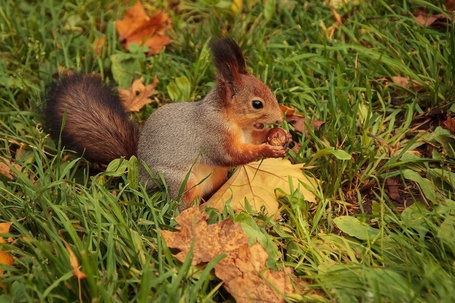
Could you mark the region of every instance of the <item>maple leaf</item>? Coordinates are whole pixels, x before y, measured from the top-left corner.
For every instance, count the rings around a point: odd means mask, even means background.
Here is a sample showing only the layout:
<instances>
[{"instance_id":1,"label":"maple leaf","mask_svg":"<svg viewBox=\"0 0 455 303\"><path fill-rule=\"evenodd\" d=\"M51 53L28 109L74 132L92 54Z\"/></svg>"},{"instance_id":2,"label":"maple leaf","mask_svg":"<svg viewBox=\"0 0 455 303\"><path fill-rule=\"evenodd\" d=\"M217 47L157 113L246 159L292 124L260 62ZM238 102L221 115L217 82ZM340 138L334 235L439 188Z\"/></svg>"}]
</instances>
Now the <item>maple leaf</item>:
<instances>
[{"instance_id":1,"label":"maple leaf","mask_svg":"<svg viewBox=\"0 0 455 303\"><path fill-rule=\"evenodd\" d=\"M149 48L148 56L159 53L163 47L171 43L170 38L165 34L170 27L170 19L164 12L159 11L150 17L148 17L142 4L139 0L134 6L126 12L124 18L115 22L117 31L120 40L128 50L131 44L143 45Z\"/></svg>"},{"instance_id":2,"label":"maple leaf","mask_svg":"<svg viewBox=\"0 0 455 303\"><path fill-rule=\"evenodd\" d=\"M226 219L216 224L207 225L208 215L200 211L197 206L183 211L176 219L180 229L176 232L166 231L161 232L168 247L180 250L174 256L182 262L185 260L193 243L192 258L192 264L196 265L209 262L221 254L227 255L214 266L215 275L224 282L224 287L228 290L238 303L249 302L284 302L282 295L296 294L295 285L303 287L304 282L296 278L291 268L284 268L278 271L271 270L266 268L266 263L268 256L264 248L257 242L250 246L248 245L249 239L244 232L240 223L234 222L230 219Z\"/></svg>"},{"instance_id":3,"label":"maple leaf","mask_svg":"<svg viewBox=\"0 0 455 303\"><path fill-rule=\"evenodd\" d=\"M135 111L140 111L141 108L147 104L151 103L153 101L149 97L155 92L155 88L159 81L155 75L153 83L145 86L143 83L143 78L137 79L133 82L130 88L126 90L118 87L119 96L126 111L132 112Z\"/></svg>"},{"instance_id":4,"label":"maple leaf","mask_svg":"<svg viewBox=\"0 0 455 303\"><path fill-rule=\"evenodd\" d=\"M277 196L280 192L275 190L280 189L286 194L290 194L290 179L295 190L297 187L308 202L316 202L315 196L308 188L315 189L318 182L314 179L305 175L302 171L303 165L293 165L289 160L269 158L238 167L237 171L230 178L203 206L215 208L221 211L224 209L226 202L230 201L230 206L235 210L245 210L245 200L247 200L254 210L260 211L263 206L269 215L278 215L279 207Z\"/></svg>"},{"instance_id":5,"label":"maple leaf","mask_svg":"<svg viewBox=\"0 0 455 303\"><path fill-rule=\"evenodd\" d=\"M3 264L3 265L12 266L14 262L14 260L11 256L10 254L5 251L0 249L0 265ZM9 223L0 223L0 235L3 234L8 233L11 225L12 223L7 222ZM6 242L1 236L0 239L0 247L1 249L1 244L5 244ZM3 276L4 269L0 268L0 280ZM0 286L4 286L1 283Z\"/></svg>"}]
</instances>

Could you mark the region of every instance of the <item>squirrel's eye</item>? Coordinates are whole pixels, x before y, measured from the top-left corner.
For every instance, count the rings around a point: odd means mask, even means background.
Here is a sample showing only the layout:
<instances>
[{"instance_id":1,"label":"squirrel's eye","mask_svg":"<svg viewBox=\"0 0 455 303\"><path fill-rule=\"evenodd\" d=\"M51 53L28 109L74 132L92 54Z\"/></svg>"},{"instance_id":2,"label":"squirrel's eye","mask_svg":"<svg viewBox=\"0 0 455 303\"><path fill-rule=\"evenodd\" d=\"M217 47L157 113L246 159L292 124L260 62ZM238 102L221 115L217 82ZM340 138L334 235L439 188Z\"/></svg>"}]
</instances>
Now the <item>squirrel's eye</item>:
<instances>
[{"instance_id":1,"label":"squirrel's eye","mask_svg":"<svg viewBox=\"0 0 455 303\"><path fill-rule=\"evenodd\" d=\"M259 109L263 108L263 104L262 101L258 100L253 100L252 103L253 108L258 109Z\"/></svg>"}]
</instances>

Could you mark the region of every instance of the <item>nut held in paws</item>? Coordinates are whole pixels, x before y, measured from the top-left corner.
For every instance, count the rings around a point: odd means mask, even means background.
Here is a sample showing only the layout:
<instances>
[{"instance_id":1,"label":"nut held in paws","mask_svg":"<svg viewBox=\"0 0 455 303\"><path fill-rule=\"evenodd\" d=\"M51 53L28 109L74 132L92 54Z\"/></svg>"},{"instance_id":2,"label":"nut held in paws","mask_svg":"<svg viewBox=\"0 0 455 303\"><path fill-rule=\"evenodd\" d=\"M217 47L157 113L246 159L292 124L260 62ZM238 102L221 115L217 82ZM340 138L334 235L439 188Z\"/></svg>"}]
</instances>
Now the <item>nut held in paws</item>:
<instances>
[{"instance_id":1,"label":"nut held in paws","mask_svg":"<svg viewBox=\"0 0 455 303\"><path fill-rule=\"evenodd\" d=\"M290 138L288 137L288 133L285 129L277 127L270 129L267 134L267 143L273 146L284 146L289 142Z\"/></svg>"}]
</instances>

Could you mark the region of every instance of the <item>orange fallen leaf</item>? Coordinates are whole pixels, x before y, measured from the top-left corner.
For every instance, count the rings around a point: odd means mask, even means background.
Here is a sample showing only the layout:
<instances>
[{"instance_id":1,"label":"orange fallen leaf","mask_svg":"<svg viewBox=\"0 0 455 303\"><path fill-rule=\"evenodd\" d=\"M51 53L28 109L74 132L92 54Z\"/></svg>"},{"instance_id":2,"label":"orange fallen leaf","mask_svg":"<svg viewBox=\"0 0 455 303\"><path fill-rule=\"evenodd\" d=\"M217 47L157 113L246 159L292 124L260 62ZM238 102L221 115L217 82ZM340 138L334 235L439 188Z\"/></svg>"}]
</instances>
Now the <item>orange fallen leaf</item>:
<instances>
[{"instance_id":1,"label":"orange fallen leaf","mask_svg":"<svg viewBox=\"0 0 455 303\"><path fill-rule=\"evenodd\" d=\"M11 227L12 223L8 222L4 223L0 223L0 234L4 234L9 233L10 225ZM3 244L7 242L1 237L0 238L0 244Z\"/></svg>"},{"instance_id":2,"label":"orange fallen leaf","mask_svg":"<svg viewBox=\"0 0 455 303\"><path fill-rule=\"evenodd\" d=\"M70 263L73 269L73 275L77 280L81 280L86 278L87 277L85 273L82 272L79 268L79 264L76 256L70 246L63 240L63 242L68 252L70 260Z\"/></svg>"},{"instance_id":3,"label":"orange fallen leaf","mask_svg":"<svg viewBox=\"0 0 455 303\"><path fill-rule=\"evenodd\" d=\"M179 226L178 232L162 231L162 235L168 247L173 248L179 251L174 257L183 262L186 258L193 243L192 258L192 264L196 265L209 262L221 254L226 254L225 258L221 259L214 267L215 275L224 282L224 287L228 290L238 303L249 302L285 302L283 296L296 294L295 284L302 289L304 282L296 278L291 268L284 268L278 271L267 269L266 264L268 256L264 248L257 242L250 246L248 245L249 239L244 232L240 223L234 222L230 219L226 219L216 224L207 225L208 215L200 211L197 206L184 211L175 219Z\"/></svg>"},{"instance_id":4,"label":"orange fallen leaf","mask_svg":"<svg viewBox=\"0 0 455 303\"><path fill-rule=\"evenodd\" d=\"M159 11L150 17L146 14L145 10L141 2L139 0L134 6L126 12L124 18L115 22L120 41L124 44L125 48L128 49L131 44L143 45L149 48L148 56L159 53L163 47L171 43L170 38L165 34L171 26L169 17L163 12Z\"/></svg>"},{"instance_id":5,"label":"orange fallen leaf","mask_svg":"<svg viewBox=\"0 0 455 303\"><path fill-rule=\"evenodd\" d=\"M9 179L13 181L16 176L16 175L11 167L13 167L20 171L22 170L22 167L16 163L15 163L8 159L3 157L0 157L0 174L3 175ZM1 233L1 229L0 231Z\"/></svg>"},{"instance_id":6,"label":"orange fallen leaf","mask_svg":"<svg viewBox=\"0 0 455 303\"><path fill-rule=\"evenodd\" d=\"M317 189L317 180L305 175L302 170L303 165L293 164L288 160L282 159L271 159L255 162L239 167L231 177L203 206L215 208L222 211L226 203L230 200L230 206L235 210L245 210L245 201L246 199L253 209L260 211L263 206L268 215L279 215L279 204L277 199L281 194L275 189L280 189L286 194L290 194L290 179L292 182L294 190L298 188L307 201L312 202L316 202L315 196L309 189Z\"/></svg>"},{"instance_id":7,"label":"orange fallen leaf","mask_svg":"<svg viewBox=\"0 0 455 303\"><path fill-rule=\"evenodd\" d=\"M145 86L142 82L144 78L137 79L134 81L130 88L126 90L118 87L118 93L126 111L132 112L135 111L140 111L141 108L147 104L151 103L153 101L149 98L155 91L156 86L159 81L155 76L153 83Z\"/></svg>"},{"instance_id":8,"label":"orange fallen leaf","mask_svg":"<svg viewBox=\"0 0 455 303\"><path fill-rule=\"evenodd\" d=\"M447 129L454 135L455 135L455 119L454 119L448 114L447 113L446 119L442 124L443 127Z\"/></svg>"},{"instance_id":9,"label":"orange fallen leaf","mask_svg":"<svg viewBox=\"0 0 455 303\"><path fill-rule=\"evenodd\" d=\"M0 248L0 264L6 265L8 266L12 266L14 262L14 260L9 253L3 250L1 250L1 245ZM13 223L8 222L6 223L0 223L0 235L3 234L8 233L11 225ZM4 269L0 268L0 279L2 279L3 275ZM0 239L0 245L6 243L6 242L1 236ZM1 287L3 285L1 284L0 284Z\"/></svg>"}]
</instances>

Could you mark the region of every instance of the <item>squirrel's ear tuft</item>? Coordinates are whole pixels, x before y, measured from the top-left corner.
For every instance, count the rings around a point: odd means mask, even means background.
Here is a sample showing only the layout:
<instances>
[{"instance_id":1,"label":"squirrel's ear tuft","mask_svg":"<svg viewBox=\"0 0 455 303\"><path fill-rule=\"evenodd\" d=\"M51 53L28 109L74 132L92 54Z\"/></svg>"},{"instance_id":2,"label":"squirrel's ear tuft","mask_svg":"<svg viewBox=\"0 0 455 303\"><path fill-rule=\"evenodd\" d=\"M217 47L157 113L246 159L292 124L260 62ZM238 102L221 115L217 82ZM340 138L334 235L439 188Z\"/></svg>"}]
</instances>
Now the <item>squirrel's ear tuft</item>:
<instances>
[{"instance_id":1,"label":"squirrel's ear tuft","mask_svg":"<svg viewBox=\"0 0 455 303\"><path fill-rule=\"evenodd\" d=\"M235 41L229 38L218 38L211 41L211 46L213 57L214 63L218 71L220 77L227 81L234 81L239 80L239 74L248 74L244 57L240 48Z\"/></svg>"}]
</instances>

